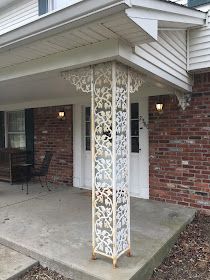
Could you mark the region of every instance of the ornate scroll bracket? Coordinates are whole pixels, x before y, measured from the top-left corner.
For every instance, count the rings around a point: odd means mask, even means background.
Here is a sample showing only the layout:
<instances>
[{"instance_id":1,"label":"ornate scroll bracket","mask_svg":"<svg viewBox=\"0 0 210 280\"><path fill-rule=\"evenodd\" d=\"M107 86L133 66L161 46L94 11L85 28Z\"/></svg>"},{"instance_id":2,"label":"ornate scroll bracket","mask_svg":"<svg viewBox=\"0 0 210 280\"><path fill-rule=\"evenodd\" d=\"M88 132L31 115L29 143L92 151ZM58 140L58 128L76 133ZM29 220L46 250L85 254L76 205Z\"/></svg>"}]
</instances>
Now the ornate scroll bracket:
<instances>
[{"instance_id":1,"label":"ornate scroll bracket","mask_svg":"<svg viewBox=\"0 0 210 280\"><path fill-rule=\"evenodd\" d=\"M73 85L74 85L77 91L81 91L84 93L91 93L91 75L92 71L91 70L91 66L83 68L67 71L61 72L61 77L66 80L67 80Z\"/></svg>"},{"instance_id":2,"label":"ornate scroll bracket","mask_svg":"<svg viewBox=\"0 0 210 280\"><path fill-rule=\"evenodd\" d=\"M134 70L130 68L129 68L130 84L130 94L135 93L139 91L139 88L141 88L144 82L143 76L141 74Z\"/></svg>"},{"instance_id":3,"label":"ornate scroll bracket","mask_svg":"<svg viewBox=\"0 0 210 280\"><path fill-rule=\"evenodd\" d=\"M65 71L61 72L61 77L66 80L68 80L71 84L75 86L76 90L85 93L91 93L91 91L92 71L96 66L97 65L94 65L90 66L73 70ZM143 75L129 67L127 67L128 70L128 74L130 78L129 90L131 94L139 91L139 88L141 88L144 82L144 80ZM105 67L106 63L101 63L100 65Z\"/></svg>"},{"instance_id":4,"label":"ornate scroll bracket","mask_svg":"<svg viewBox=\"0 0 210 280\"><path fill-rule=\"evenodd\" d=\"M185 110L188 106L189 108L191 100L191 95L190 93L186 93L175 91L175 94L179 102L179 106L183 109L181 110Z\"/></svg>"}]
</instances>

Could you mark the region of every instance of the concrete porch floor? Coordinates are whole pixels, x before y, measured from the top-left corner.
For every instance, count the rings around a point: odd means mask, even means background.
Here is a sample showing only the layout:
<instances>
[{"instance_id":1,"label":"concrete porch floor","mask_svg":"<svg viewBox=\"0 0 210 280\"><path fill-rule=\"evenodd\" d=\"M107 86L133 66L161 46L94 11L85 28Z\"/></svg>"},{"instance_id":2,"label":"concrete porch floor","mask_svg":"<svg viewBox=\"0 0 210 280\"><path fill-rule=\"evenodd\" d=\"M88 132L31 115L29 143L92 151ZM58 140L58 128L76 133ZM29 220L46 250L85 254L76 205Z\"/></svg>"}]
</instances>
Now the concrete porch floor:
<instances>
[{"instance_id":1,"label":"concrete porch floor","mask_svg":"<svg viewBox=\"0 0 210 280\"><path fill-rule=\"evenodd\" d=\"M133 256L130 258L124 256L120 258L118 264L119 268L113 270L111 260L99 256L96 261L91 261L91 197L90 192L73 188L53 188L51 193L35 184L30 185L30 193L28 196L21 190L21 186L14 186L4 183L0 183L0 243L37 260L42 264L61 273L66 276L76 280L92 279L115 280L124 280L131 279L142 280L149 279L154 268L160 264L163 258L167 255L168 251L174 243L181 230L193 219L195 212L194 210L174 205L165 204L157 202L144 200L135 198L131 199L131 236L132 252Z\"/></svg>"}]
</instances>

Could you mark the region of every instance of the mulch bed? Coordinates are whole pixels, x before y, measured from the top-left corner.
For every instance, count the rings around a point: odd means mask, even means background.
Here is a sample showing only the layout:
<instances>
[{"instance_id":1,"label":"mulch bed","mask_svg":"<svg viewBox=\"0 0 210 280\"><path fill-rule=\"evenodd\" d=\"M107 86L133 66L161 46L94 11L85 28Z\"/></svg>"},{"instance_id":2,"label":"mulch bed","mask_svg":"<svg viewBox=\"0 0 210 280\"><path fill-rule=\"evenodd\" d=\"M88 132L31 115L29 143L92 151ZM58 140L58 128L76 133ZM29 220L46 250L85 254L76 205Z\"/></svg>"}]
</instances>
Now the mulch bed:
<instances>
[{"instance_id":1,"label":"mulch bed","mask_svg":"<svg viewBox=\"0 0 210 280\"><path fill-rule=\"evenodd\" d=\"M194 220L180 236L177 242L170 252L169 256L165 260L160 267L156 269L151 279L152 280L210 280L210 216L206 216L198 213ZM49 270L40 266L36 266L22 277L18 279L21 280L71 280L62 276L55 272Z\"/></svg>"},{"instance_id":2,"label":"mulch bed","mask_svg":"<svg viewBox=\"0 0 210 280\"><path fill-rule=\"evenodd\" d=\"M18 279L19 280L70 280L70 278L66 278L55 272L50 270L47 268L43 268L42 266L38 265L33 268L23 276Z\"/></svg>"},{"instance_id":3,"label":"mulch bed","mask_svg":"<svg viewBox=\"0 0 210 280\"><path fill-rule=\"evenodd\" d=\"M198 213L194 220L180 236L177 242L170 252L169 256L165 260L160 267L156 269L151 280L210 280L210 216L206 216Z\"/></svg>"}]
</instances>

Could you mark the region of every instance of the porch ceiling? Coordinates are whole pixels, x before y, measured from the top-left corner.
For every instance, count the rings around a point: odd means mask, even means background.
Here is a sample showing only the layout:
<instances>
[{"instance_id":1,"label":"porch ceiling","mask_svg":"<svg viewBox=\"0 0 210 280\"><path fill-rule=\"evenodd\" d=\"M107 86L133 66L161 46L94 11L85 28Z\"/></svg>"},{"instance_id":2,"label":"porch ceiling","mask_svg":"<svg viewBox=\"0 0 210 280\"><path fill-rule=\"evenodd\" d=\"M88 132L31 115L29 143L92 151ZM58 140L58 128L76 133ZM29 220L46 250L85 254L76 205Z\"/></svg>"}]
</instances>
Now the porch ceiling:
<instances>
[{"instance_id":1,"label":"porch ceiling","mask_svg":"<svg viewBox=\"0 0 210 280\"><path fill-rule=\"evenodd\" d=\"M113 16L110 16L78 28L71 29L67 31L27 44L16 48L12 48L8 51L0 53L0 69L5 67L14 65L22 63L50 55L70 50L104 41L108 39L121 39L128 42L132 45L140 44L151 40L151 37L136 24L124 14L120 13Z\"/></svg>"}]
</instances>

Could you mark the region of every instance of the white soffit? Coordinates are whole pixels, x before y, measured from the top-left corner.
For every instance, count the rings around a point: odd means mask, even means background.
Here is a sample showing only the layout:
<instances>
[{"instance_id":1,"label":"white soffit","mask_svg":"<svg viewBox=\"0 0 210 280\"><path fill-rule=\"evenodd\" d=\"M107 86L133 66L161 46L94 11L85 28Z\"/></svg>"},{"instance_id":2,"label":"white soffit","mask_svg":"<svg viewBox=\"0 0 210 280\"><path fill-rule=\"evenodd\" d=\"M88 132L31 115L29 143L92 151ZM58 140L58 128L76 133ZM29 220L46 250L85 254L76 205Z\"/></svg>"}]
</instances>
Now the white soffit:
<instances>
[{"instance_id":1,"label":"white soffit","mask_svg":"<svg viewBox=\"0 0 210 280\"><path fill-rule=\"evenodd\" d=\"M0 52L0 69L6 67L19 64L51 55L60 53L86 46L95 44L109 40L117 39L124 41L133 46L148 42L154 41L157 35L157 21L156 23L152 21L147 22L143 20L133 20L126 16L125 13L120 13L107 17L83 26L59 33L53 36L46 37L46 38L29 43L12 49Z\"/></svg>"}]
</instances>

